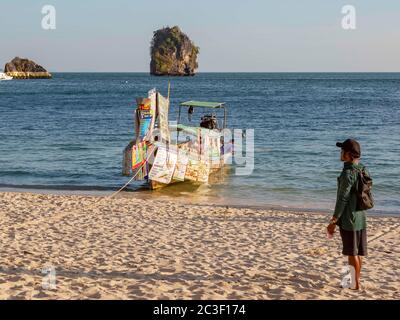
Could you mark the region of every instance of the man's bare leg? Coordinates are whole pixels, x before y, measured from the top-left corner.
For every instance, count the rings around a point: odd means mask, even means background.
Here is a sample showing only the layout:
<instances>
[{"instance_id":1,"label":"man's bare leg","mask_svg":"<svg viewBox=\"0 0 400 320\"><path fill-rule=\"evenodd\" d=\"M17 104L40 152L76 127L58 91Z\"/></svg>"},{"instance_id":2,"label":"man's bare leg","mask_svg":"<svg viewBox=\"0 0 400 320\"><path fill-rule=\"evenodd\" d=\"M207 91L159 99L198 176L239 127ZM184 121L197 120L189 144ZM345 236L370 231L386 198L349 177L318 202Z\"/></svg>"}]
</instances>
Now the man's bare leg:
<instances>
[{"instance_id":1,"label":"man's bare leg","mask_svg":"<svg viewBox=\"0 0 400 320\"><path fill-rule=\"evenodd\" d=\"M359 268L358 279L357 281L359 288L361 283L360 280L361 275L362 263L362 256L358 256L359 262Z\"/></svg>"},{"instance_id":2,"label":"man's bare leg","mask_svg":"<svg viewBox=\"0 0 400 320\"><path fill-rule=\"evenodd\" d=\"M360 272L361 268L360 267L360 261L358 256L348 256L348 259L349 265L353 266L355 271L355 275L356 285L354 289L357 290L359 290L360 284L359 286Z\"/></svg>"}]
</instances>

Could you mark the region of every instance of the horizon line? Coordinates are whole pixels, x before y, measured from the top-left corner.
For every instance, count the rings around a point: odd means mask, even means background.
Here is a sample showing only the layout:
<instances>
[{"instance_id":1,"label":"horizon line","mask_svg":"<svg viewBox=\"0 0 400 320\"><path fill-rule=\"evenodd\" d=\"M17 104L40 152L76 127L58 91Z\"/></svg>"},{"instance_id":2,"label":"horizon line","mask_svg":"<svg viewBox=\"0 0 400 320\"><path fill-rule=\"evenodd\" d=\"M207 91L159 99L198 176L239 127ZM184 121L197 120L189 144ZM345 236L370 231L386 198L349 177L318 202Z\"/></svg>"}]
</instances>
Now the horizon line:
<instances>
[{"instance_id":1,"label":"horizon line","mask_svg":"<svg viewBox=\"0 0 400 320\"><path fill-rule=\"evenodd\" d=\"M217 73L221 74L228 73L282 73L338 73L400 73L400 69L399 71L206 71L196 72L193 76L195 76L196 74L213 73ZM147 71L47 71L53 73L118 73L125 74L132 73L151 74ZM165 75L155 77L186 77L190 78L191 76L183 76Z\"/></svg>"}]
</instances>

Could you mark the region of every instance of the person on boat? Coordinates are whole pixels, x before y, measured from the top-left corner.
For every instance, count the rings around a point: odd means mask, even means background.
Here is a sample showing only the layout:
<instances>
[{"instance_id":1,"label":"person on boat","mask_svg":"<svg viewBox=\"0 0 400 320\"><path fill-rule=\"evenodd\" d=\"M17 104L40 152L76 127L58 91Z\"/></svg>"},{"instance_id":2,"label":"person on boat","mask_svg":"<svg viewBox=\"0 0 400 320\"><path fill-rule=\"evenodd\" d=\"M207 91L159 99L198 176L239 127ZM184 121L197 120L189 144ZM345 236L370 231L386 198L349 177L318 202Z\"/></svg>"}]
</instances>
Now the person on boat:
<instances>
[{"instance_id":1,"label":"person on boat","mask_svg":"<svg viewBox=\"0 0 400 320\"><path fill-rule=\"evenodd\" d=\"M357 201L356 187L358 177L357 170L363 170L365 175L369 176L369 172L364 165L360 163L361 151L360 145L356 140L348 139L342 143L338 142L336 146L341 148L340 160L344 162L344 166L341 174L338 178L338 183L337 198L334 213L327 228L328 234L331 238L335 231L336 226L339 226L343 247L343 255L348 256L348 262L350 266L354 268L354 282L350 289L360 290L360 278L362 263L362 257L367 255L367 224L365 211L356 211Z\"/></svg>"}]
</instances>

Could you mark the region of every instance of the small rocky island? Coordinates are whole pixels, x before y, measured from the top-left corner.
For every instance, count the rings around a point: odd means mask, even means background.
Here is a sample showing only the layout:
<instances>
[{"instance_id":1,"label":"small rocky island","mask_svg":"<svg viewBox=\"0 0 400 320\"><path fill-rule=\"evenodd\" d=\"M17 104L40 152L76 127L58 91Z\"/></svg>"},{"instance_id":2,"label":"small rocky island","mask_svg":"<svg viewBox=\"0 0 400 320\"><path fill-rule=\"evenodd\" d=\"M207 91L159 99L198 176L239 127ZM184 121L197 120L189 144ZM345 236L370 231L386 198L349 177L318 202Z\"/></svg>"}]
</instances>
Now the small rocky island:
<instances>
[{"instance_id":1,"label":"small rocky island","mask_svg":"<svg viewBox=\"0 0 400 320\"><path fill-rule=\"evenodd\" d=\"M41 66L37 64L33 61L28 59L24 59L19 57L15 57L12 61L5 64L4 71L7 75L12 77L15 79L49 79L53 76L45 69Z\"/></svg>"},{"instance_id":2,"label":"small rocky island","mask_svg":"<svg viewBox=\"0 0 400 320\"><path fill-rule=\"evenodd\" d=\"M178 26L171 27L173 28L168 27L155 31L153 37L151 45L151 53L150 74L158 76L166 75L169 76L193 76L198 66L197 57L199 53L199 48L191 41L187 35L182 32Z\"/></svg>"}]
</instances>

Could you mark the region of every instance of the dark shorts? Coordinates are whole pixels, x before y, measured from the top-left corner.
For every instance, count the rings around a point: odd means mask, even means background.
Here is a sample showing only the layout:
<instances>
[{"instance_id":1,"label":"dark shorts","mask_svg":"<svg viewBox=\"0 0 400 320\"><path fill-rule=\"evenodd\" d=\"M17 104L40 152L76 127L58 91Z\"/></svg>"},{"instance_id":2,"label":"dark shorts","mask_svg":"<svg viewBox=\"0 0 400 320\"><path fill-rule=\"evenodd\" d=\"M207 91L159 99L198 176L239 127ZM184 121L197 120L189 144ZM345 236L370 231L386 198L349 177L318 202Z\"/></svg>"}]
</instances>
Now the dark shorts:
<instances>
[{"instance_id":1,"label":"dark shorts","mask_svg":"<svg viewBox=\"0 0 400 320\"><path fill-rule=\"evenodd\" d=\"M343 249L342 254L348 256L367 256L367 236L366 229L361 230L357 231L348 231L340 228L340 233L342 240L343 245Z\"/></svg>"}]
</instances>

